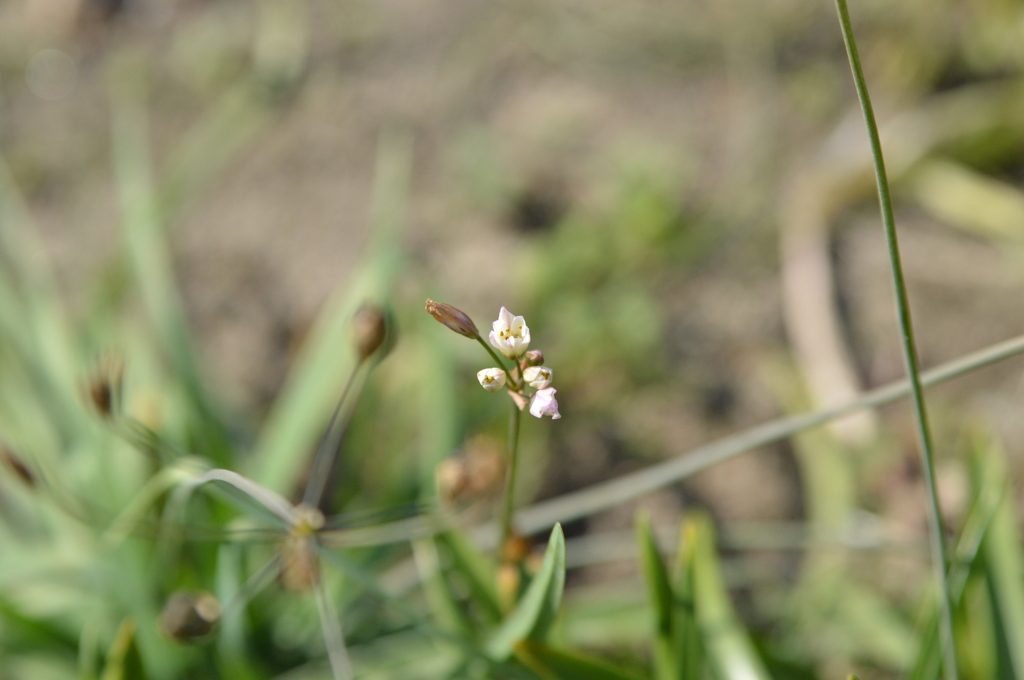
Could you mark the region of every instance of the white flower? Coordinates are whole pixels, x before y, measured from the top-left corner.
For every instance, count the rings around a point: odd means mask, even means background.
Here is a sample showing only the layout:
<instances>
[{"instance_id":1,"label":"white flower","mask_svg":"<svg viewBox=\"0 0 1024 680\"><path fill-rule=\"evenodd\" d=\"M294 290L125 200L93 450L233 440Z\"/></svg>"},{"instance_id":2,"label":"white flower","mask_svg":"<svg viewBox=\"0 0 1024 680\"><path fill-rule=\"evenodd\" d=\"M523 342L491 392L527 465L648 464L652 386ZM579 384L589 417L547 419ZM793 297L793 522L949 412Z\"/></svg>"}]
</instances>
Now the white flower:
<instances>
[{"instance_id":1,"label":"white flower","mask_svg":"<svg viewBox=\"0 0 1024 680\"><path fill-rule=\"evenodd\" d=\"M548 387L552 380L552 372L550 368L542 366L527 367L523 372L523 377L527 384L536 389L540 390Z\"/></svg>"},{"instance_id":2,"label":"white flower","mask_svg":"<svg viewBox=\"0 0 1024 680\"><path fill-rule=\"evenodd\" d=\"M538 391L532 397L530 405L530 414L538 418L548 415L557 420L561 417L558 411L558 405L554 395L557 390L549 387Z\"/></svg>"},{"instance_id":3,"label":"white flower","mask_svg":"<svg viewBox=\"0 0 1024 680\"><path fill-rule=\"evenodd\" d=\"M502 389L506 382L506 374L504 370L500 368L488 368L480 371L476 374L482 387L489 392L496 392Z\"/></svg>"},{"instance_id":4,"label":"white flower","mask_svg":"<svg viewBox=\"0 0 1024 680\"><path fill-rule=\"evenodd\" d=\"M500 311L499 318L491 324L493 329L489 336L490 343L506 357L510 359L519 359L527 349L530 342L530 332L522 316L514 316L503 306Z\"/></svg>"}]
</instances>

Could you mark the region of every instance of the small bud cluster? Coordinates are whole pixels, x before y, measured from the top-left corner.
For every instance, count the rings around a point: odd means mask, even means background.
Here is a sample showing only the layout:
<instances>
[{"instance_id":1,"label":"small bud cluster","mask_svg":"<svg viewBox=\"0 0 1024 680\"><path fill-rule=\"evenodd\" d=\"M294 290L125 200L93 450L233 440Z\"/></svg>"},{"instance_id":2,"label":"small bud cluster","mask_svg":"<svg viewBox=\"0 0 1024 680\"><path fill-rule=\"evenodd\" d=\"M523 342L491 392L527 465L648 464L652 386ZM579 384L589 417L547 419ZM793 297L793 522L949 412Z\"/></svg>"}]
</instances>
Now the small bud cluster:
<instances>
[{"instance_id":1,"label":"small bud cluster","mask_svg":"<svg viewBox=\"0 0 1024 680\"><path fill-rule=\"evenodd\" d=\"M555 388L551 387L552 370L543 365L545 355L539 350L528 350L531 339L530 330L522 316L515 316L503 306L488 336L490 345L515 364L511 370L500 367L485 368L477 373L478 380L483 388L490 392L497 392L507 388L515 403L523 410L528 403L530 414L538 418L549 416L553 419L560 419ZM426 310L438 321L456 333L483 342L477 327L469 316L453 306L427 299ZM531 396L526 393L527 386L535 391Z\"/></svg>"}]
</instances>

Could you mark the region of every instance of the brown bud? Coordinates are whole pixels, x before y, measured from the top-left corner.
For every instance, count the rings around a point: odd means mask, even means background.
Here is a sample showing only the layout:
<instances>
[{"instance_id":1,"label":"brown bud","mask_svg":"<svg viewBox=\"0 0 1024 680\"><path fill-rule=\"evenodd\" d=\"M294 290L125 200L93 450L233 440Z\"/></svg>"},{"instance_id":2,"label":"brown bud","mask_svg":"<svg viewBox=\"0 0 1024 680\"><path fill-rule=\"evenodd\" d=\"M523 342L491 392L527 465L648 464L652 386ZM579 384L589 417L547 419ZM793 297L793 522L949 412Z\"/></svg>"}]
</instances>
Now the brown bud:
<instances>
[{"instance_id":1,"label":"brown bud","mask_svg":"<svg viewBox=\"0 0 1024 680\"><path fill-rule=\"evenodd\" d=\"M175 591L168 600L159 617L159 626L163 633L176 641L186 643L207 636L213 629L221 616L221 606L216 597L207 591L192 592L184 591Z\"/></svg>"},{"instance_id":2,"label":"brown bud","mask_svg":"<svg viewBox=\"0 0 1024 680\"><path fill-rule=\"evenodd\" d=\"M117 414L121 404L123 377L123 359L117 354L108 353L102 356L94 373L85 386L86 394L90 403L103 418L112 418Z\"/></svg>"},{"instance_id":3,"label":"brown bud","mask_svg":"<svg viewBox=\"0 0 1024 680\"><path fill-rule=\"evenodd\" d=\"M542 366L544 362L544 356L541 350L536 349L527 351L524 357L525 365L528 367Z\"/></svg>"},{"instance_id":4,"label":"brown bud","mask_svg":"<svg viewBox=\"0 0 1024 680\"><path fill-rule=\"evenodd\" d=\"M0 443L0 460L20 479L30 488L34 488L36 484L35 476L24 462L6 446Z\"/></svg>"},{"instance_id":5,"label":"brown bud","mask_svg":"<svg viewBox=\"0 0 1024 680\"><path fill-rule=\"evenodd\" d=\"M439 498L445 506L465 506L477 501L495 497L503 481L505 472L505 464L500 445L497 441L482 435L469 440L464 447L462 452L448 457L441 461L435 470L435 480Z\"/></svg>"},{"instance_id":6,"label":"brown bud","mask_svg":"<svg viewBox=\"0 0 1024 680\"><path fill-rule=\"evenodd\" d=\"M472 339L480 338L479 331L470 317L460 310L446 303L438 303L428 299L425 308L435 319L456 333Z\"/></svg>"},{"instance_id":7,"label":"brown bud","mask_svg":"<svg viewBox=\"0 0 1024 680\"><path fill-rule=\"evenodd\" d=\"M501 550L502 561L506 563L518 564L524 561L531 554L532 545L528 539L518 534L514 533L508 537Z\"/></svg>"},{"instance_id":8,"label":"brown bud","mask_svg":"<svg viewBox=\"0 0 1024 680\"><path fill-rule=\"evenodd\" d=\"M381 348L387 340L390 326L387 313L380 307L373 305L364 305L357 311L352 323L352 328L358 355L361 361L367 359Z\"/></svg>"}]
</instances>

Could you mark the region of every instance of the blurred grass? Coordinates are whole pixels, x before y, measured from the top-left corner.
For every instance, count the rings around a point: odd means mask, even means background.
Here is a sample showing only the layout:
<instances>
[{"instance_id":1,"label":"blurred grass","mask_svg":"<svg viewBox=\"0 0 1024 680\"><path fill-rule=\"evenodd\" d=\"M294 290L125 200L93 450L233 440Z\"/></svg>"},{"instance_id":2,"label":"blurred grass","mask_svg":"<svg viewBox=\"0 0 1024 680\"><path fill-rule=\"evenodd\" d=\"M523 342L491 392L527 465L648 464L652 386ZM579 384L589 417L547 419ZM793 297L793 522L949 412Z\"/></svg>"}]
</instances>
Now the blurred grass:
<instances>
[{"instance_id":1,"label":"blurred grass","mask_svg":"<svg viewBox=\"0 0 1024 680\"><path fill-rule=\"evenodd\" d=\"M484 326L501 303L525 314L555 371L565 419L526 426L523 498L563 499L583 522L569 531L595 536L622 523L640 486L586 506L560 495L693 449L724 434L806 408L804 365L763 372L786 347L775 297L775 198L797 170L821 174L829 243L855 372L873 386L892 378L890 352L858 302L874 290L855 264L873 256L847 247L865 208L865 167L839 120L849 106L830 15L803 2L619 9L608 5L441 7L420 27L382 6L209 2L148 26L121 18L94 44L81 43L79 95L101 89L90 69L109 73L113 125L82 126L92 146L39 141L63 125L19 90L23 62L42 39L11 35L16 21L0 13L0 147L11 166L0 165L0 439L38 478L34 489L0 465L0 677L116 677L137 652L145 677L328 677L313 605L270 589L226 622L209 647L181 648L158 635L155 614L173 587L209 587L228 602L270 551L261 545L187 543L178 562L162 564L150 540L131 536L113 548L102 536L157 471L160 463L113 437L82 404L82 384L94 370L99 349L127 354L127 409L174 446L204 454L287 496L296 489L352 360L347 323L365 298L394 303L400 334L398 349L368 382L346 442L340 507L371 507L433 498L432 471L438 460L477 432L499 435L505 412L482 400L471 376L484 360L422 320L422 299L440 289ZM420 544L438 592L385 596L353 576L329 576L328 591L341 606L357 669L369 677L669 677L667 657L696 643L676 626L651 636L652 613L686 617L689 587L717 677L833 677L856 669L862 677L937 677L935 628L922 594L921 532L896 499L918 493L900 424L884 410L880 436L861 452L815 429L773 449L799 481L796 516L775 517L805 528L786 558L762 548L731 550L719 565L709 521L679 549L679 574L670 572L650 531L643 552L663 598L645 605L630 550L622 569L568 559L567 609L549 641L522 644L517 670L494 666L429 626L472 637L500 621L492 564L458 533ZM987 3L862 7L865 58L891 129L897 209L957 255L961 237L1011 265L1017 256L1020 206L1019 7ZM209 326L196 321L197 292L177 285L194 275L194 232L222 219L225 233L261 216L276 185L266 177L294 176L296 186L327 184L337 203L314 193L277 194L292 226L320 219L321 261L269 243L270 256L299 272L267 284L291 306L298 278L324 291L343 279L301 344L259 434L247 426L259 418L219 403L224 389L209 379ZM938 391L943 432L957 432L961 416L993 421L991 443L942 442L940 463L965 462L970 474L950 474L950 516L960 541L952 571L964 676L1021 677L1020 535L1013 491L1019 472L1014 369L1005 367ZM930 365L1020 331L1015 274L1008 267L1009 290L954 287L980 271L972 259L943 287L941 266L912 282L925 314L959 323L964 333L921 332ZM653 497L656 526L667 526L691 505L708 505L727 537L737 515L782 512L756 503L757 492L778 480L737 475L723 495L701 478ZM72 199L97 192L88 164L99 159L109 126L123 219L110 262L75 245L97 217ZM335 155L373 186L369 245L335 235L363 219ZM364 573L387 573L408 550L396 546L346 554ZM871 553L854 541L836 541L852 526L874 526L902 551ZM734 439L730 456L786 438L814 420L775 422L772 437ZM186 520L222 529L236 512L205 500L192 504ZM557 501L524 512L524 525L539 530L559 516ZM458 626L424 623L428 599L441 597ZM360 251L359 268L337 263L329 283L316 263ZM966 314L947 306L950 290L979 303ZM283 314L295 345L308 312ZM225 211L225 201L252 202L250 214ZM136 524L151 527L163 505L159 501ZM699 677L685 653L678 677ZM464 143L461 170L445 165ZM293 144L309 166L279 152ZM671 485L662 471L645 491ZM957 481L971 490L957 506ZM339 96L337 82L360 85Z\"/></svg>"}]
</instances>

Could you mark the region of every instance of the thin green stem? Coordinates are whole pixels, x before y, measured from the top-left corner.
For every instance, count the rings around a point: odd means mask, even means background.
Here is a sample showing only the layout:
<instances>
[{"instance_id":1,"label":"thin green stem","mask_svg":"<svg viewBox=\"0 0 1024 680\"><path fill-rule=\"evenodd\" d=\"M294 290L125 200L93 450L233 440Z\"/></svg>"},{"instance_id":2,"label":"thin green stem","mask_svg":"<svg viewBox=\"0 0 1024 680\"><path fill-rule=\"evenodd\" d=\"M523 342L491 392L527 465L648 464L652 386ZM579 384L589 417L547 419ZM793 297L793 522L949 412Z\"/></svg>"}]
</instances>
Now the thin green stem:
<instances>
[{"instance_id":1,"label":"thin green stem","mask_svg":"<svg viewBox=\"0 0 1024 680\"><path fill-rule=\"evenodd\" d=\"M911 387L921 453L923 472L929 499L929 524L933 566L940 591L940 597L944 656L945 676L951 680L958 680L958 669L952 618L952 607L947 580L947 559L940 507L935 481L933 448L921 381L907 292L901 262L889 186L885 168L879 135L853 32L846 0L835 0L845 44L858 96L863 112L869 136L882 217L889 253L904 355Z\"/></svg>"},{"instance_id":2,"label":"thin green stem","mask_svg":"<svg viewBox=\"0 0 1024 680\"><path fill-rule=\"evenodd\" d=\"M361 360L356 362L344 387L316 452L304 493L302 502L313 507L318 507L323 500L331 470L339 451L339 447L348 419L342 419L343 408L358 373L365 361Z\"/></svg>"},{"instance_id":3,"label":"thin green stem","mask_svg":"<svg viewBox=\"0 0 1024 680\"><path fill-rule=\"evenodd\" d=\"M507 470L501 518L501 541L499 545L499 549L506 545L513 532L513 523L515 483L517 475L519 433L521 418L521 411L517 404L513 401L509 425L507 449Z\"/></svg>"},{"instance_id":4,"label":"thin green stem","mask_svg":"<svg viewBox=\"0 0 1024 680\"><path fill-rule=\"evenodd\" d=\"M498 367L502 369L506 374L510 386L514 385L515 382L509 369L505 365L504 361L502 359L483 338L478 336L476 339L484 348L496 362Z\"/></svg>"}]
</instances>

